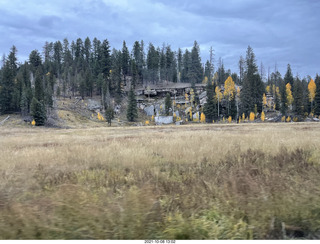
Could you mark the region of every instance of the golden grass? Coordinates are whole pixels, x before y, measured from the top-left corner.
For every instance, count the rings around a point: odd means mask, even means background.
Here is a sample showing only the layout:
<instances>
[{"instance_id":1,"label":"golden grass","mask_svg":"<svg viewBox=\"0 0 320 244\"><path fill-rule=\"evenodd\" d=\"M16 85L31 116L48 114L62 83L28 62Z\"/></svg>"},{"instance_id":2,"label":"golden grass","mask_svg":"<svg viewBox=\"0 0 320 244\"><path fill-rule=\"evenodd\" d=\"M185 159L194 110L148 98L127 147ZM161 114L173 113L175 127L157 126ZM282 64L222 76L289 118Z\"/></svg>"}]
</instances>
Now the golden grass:
<instances>
[{"instance_id":1,"label":"golden grass","mask_svg":"<svg viewBox=\"0 0 320 244\"><path fill-rule=\"evenodd\" d=\"M289 222L296 230L292 236L296 238L300 230L305 238L313 238L319 234L316 224L320 223L320 216L319 208L312 204L319 200L319 182L315 175L319 163L320 123L295 123L265 124L254 124L162 126L73 129L24 128L11 128L3 127L0 134L0 239L144 239L148 238L218 239L284 238L290 236L290 229L286 227L287 235L274 234L280 228L270 226ZM303 205L307 202L303 198L309 199L309 210L318 212L313 219ZM300 211L292 216L292 208L287 203ZM305 188L298 189L298 184L306 184ZM310 223L303 218L311 218L314 224ZM258 177L251 175L251 170L257 173ZM305 163L309 163L314 168L308 168ZM300 226L303 221L308 222L305 226ZM299 167L293 172L292 167ZM302 196L302 189L307 192ZM303 171L299 171L300 163ZM302 220L297 219L301 215Z\"/></svg>"}]
</instances>

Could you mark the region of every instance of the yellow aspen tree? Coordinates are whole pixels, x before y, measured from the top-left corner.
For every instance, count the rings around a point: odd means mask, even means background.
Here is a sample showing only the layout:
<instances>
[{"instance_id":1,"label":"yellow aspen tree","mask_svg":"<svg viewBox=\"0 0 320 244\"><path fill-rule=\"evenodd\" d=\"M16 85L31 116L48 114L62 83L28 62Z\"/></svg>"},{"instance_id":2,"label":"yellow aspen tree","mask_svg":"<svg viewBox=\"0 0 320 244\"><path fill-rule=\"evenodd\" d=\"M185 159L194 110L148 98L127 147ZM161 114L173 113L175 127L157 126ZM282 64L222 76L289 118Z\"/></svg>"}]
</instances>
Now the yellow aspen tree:
<instances>
[{"instance_id":1,"label":"yellow aspen tree","mask_svg":"<svg viewBox=\"0 0 320 244\"><path fill-rule=\"evenodd\" d=\"M232 117L230 115L228 118L228 122L231 123L232 121Z\"/></svg>"},{"instance_id":2,"label":"yellow aspen tree","mask_svg":"<svg viewBox=\"0 0 320 244\"><path fill-rule=\"evenodd\" d=\"M255 113L253 112L251 112L249 118L250 121L254 121L255 117Z\"/></svg>"},{"instance_id":3,"label":"yellow aspen tree","mask_svg":"<svg viewBox=\"0 0 320 244\"><path fill-rule=\"evenodd\" d=\"M286 120L286 122L290 122L291 121L291 117L289 115Z\"/></svg>"},{"instance_id":4,"label":"yellow aspen tree","mask_svg":"<svg viewBox=\"0 0 320 244\"><path fill-rule=\"evenodd\" d=\"M223 117L223 123L225 123L225 117Z\"/></svg>"},{"instance_id":5,"label":"yellow aspen tree","mask_svg":"<svg viewBox=\"0 0 320 244\"><path fill-rule=\"evenodd\" d=\"M32 126L35 126L36 124L35 120L33 119L31 123Z\"/></svg>"},{"instance_id":6,"label":"yellow aspen tree","mask_svg":"<svg viewBox=\"0 0 320 244\"><path fill-rule=\"evenodd\" d=\"M188 101L189 101L189 96L186 92L185 94L185 100Z\"/></svg>"},{"instance_id":7,"label":"yellow aspen tree","mask_svg":"<svg viewBox=\"0 0 320 244\"><path fill-rule=\"evenodd\" d=\"M203 84L207 84L208 82L208 78L209 77L205 76L202 82Z\"/></svg>"},{"instance_id":8,"label":"yellow aspen tree","mask_svg":"<svg viewBox=\"0 0 320 244\"><path fill-rule=\"evenodd\" d=\"M202 111L200 118L200 122L203 123L205 122L205 115Z\"/></svg>"},{"instance_id":9,"label":"yellow aspen tree","mask_svg":"<svg viewBox=\"0 0 320 244\"><path fill-rule=\"evenodd\" d=\"M152 115L151 120L152 121L154 121L154 115Z\"/></svg>"},{"instance_id":10,"label":"yellow aspen tree","mask_svg":"<svg viewBox=\"0 0 320 244\"><path fill-rule=\"evenodd\" d=\"M190 119L192 122L193 118L192 111L190 107L189 112Z\"/></svg>"},{"instance_id":11,"label":"yellow aspen tree","mask_svg":"<svg viewBox=\"0 0 320 244\"><path fill-rule=\"evenodd\" d=\"M149 125L150 123L148 119L146 122L145 120L145 125Z\"/></svg>"},{"instance_id":12,"label":"yellow aspen tree","mask_svg":"<svg viewBox=\"0 0 320 244\"><path fill-rule=\"evenodd\" d=\"M241 117L239 117L239 120L238 122L240 125L241 121Z\"/></svg>"},{"instance_id":13,"label":"yellow aspen tree","mask_svg":"<svg viewBox=\"0 0 320 244\"><path fill-rule=\"evenodd\" d=\"M313 100L314 102L316 90L316 85L313 79L311 79L308 85L309 95L309 100L311 104L311 109L312 111Z\"/></svg>"},{"instance_id":14,"label":"yellow aspen tree","mask_svg":"<svg viewBox=\"0 0 320 244\"><path fill-rule=\"evenodd\" d=\"M223 97L223 95L219 86L216 86L215 90L217 102L218 102L218 118L220 114L219 113L220 103Z\"/></svg>"},{"instance_id":15,"label":"yellow aspen tree","mask_svg":"<svg viewBox=\"0 0 320 244\"><path fill-rule=\"evenodd\" d=\"M243 112L242 117L242 121L245 121L245 114Z\"/></svg>"},{"instance_id":16,"label":"yellow aspen tree","mask_svg":"<svg viewBox=\"0 0 320 244\"><path fill-rule=\"evenodd\" d=\"M312 102L314 101L316 89L316 85L313 79L311 79L308 85L309 95L309 101Z\"/></svg>"},{"instance_id":17,"label":"yellow aspen tree","mask_svg":"<svg viewBox=\"0 0 320 244\"><path fill-rule=\"evenodd\" d=\"M286 117L284 115L281 119L281 122L285 122Z\"/></svg>"},{"instance_id":18,"label":"yellow aspen tree","mask_svg":"<svg viewBox=\"0 0 320 244\"><path fill-rule=\"evenodd\" d=\"M287 83L286 86L286 90L288 105L288 106L292 107L291 106L293 102L293 97L291 89L291 87L290 83Z\"/></svg>"},{"instance_id":19,"label":"yellow aspen tree","mask_svg":"<svg viewBox=\"0 0 320 244\"><path fill-rule=\"evenodd\" d=\"M267 100L265 92L263 95L263 107L266 107L267 103Z\"/></svg>"},{"instance_id":20,"label":"yellow aspen tree","mask_svg":"<svg viewBox=\"0 0 320 244\"><path fill-rule=\"evenodd\" d=\"M212 122L213 123L215 123L214 119Z\"/></svg>"},{"instance_id":21,"label":"yellow aspen tree","mask_svg":"<svg viewBox=\"0 0 320 244\"><path fill-rule=\"evenodd\" d=\"M270 93L270 88L269 84L266 88L266 92L269 93Z\"/></svg>"},{"instance_id":22,"label":"yellow aspen tree","mask_svg":"<svg viewBox=\"0 0 320 244\"><path fill-rule=\"evenodd\" d=\"M231 76L229 76L226 80L224 84L224 89L225 87L224 94L224 95L228 102L228 113L229 115L230 106L230 102L234 96L235 90L235 83L233 81Z\"/></svg>"},{"instance_id":23,"label":"yellow aspen tree","mask_svg":"<svg viewBox=\"0 0 320 244\"><path fill-rule=\"evenodd\" d=\"M261 119L264 123L265 119L265 115L264 111L262 111L261 115Z\"/></svg>"}]
</instances>

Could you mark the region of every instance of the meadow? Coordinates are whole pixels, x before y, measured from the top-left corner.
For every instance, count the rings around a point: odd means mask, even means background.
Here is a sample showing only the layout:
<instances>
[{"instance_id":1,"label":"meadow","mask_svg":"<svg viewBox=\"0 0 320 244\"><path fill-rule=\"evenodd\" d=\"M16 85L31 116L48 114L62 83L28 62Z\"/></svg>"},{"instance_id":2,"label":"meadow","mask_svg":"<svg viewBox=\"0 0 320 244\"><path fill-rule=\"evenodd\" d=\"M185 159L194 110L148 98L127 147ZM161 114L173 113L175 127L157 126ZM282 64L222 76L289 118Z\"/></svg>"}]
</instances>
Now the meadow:
<instances>
[{"instance_id":1,"label":"meadow","mask_svg":"<svg viewBox=\"0 0 320 244\"><path fill-rule=\"evenodd\" d=\"M320 239L320 123L258 123L256 124L231 124L125 127L67 129L39 128L16 128L2 127L0 131L0 239Z\"/></svg>"}]
</instances>

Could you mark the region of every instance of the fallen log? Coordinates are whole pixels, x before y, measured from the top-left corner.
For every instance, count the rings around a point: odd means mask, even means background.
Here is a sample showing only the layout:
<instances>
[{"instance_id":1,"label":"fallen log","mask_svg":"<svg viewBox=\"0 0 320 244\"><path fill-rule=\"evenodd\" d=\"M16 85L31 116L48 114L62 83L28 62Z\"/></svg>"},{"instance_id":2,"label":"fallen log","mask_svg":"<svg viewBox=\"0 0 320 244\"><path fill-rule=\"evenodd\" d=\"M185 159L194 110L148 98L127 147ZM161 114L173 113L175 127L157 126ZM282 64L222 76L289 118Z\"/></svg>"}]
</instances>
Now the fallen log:
<instances>
[{"instance_id":1,"label":"fallen log","mask_svg":"<svg viewBox=\"0 0 320 244\"><path fill-rule=\"evenodd\" d=\"M8 120L10 117L11 116L7 116L5 119L0 122L0 125L4 124L4 122Z\"/></svg>"}]
</instances>

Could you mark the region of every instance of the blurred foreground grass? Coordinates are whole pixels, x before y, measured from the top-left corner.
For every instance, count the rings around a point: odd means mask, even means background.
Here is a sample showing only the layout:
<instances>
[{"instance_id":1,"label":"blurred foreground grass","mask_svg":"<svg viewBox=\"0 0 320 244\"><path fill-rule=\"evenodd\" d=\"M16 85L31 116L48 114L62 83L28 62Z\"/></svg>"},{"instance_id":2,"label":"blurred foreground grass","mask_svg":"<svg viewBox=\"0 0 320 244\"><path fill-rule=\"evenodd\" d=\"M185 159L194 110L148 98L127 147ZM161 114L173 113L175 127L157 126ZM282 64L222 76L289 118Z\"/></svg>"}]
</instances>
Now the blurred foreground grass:
<instances>
[{"instance_id":1,"label":"blurred foreground grass","mask_svg":"<svg viewBox=\"0 0 320 244\"><path fill-rule=\"evenodd\" d=\"M0 131L0 239L299 239L320 239L320 147L320 125L316 123L280 124L206 125L147 127L101 128L60 130L41 128L20 129L14 128L5 128Z\"/></svg>"}]
</instances>

